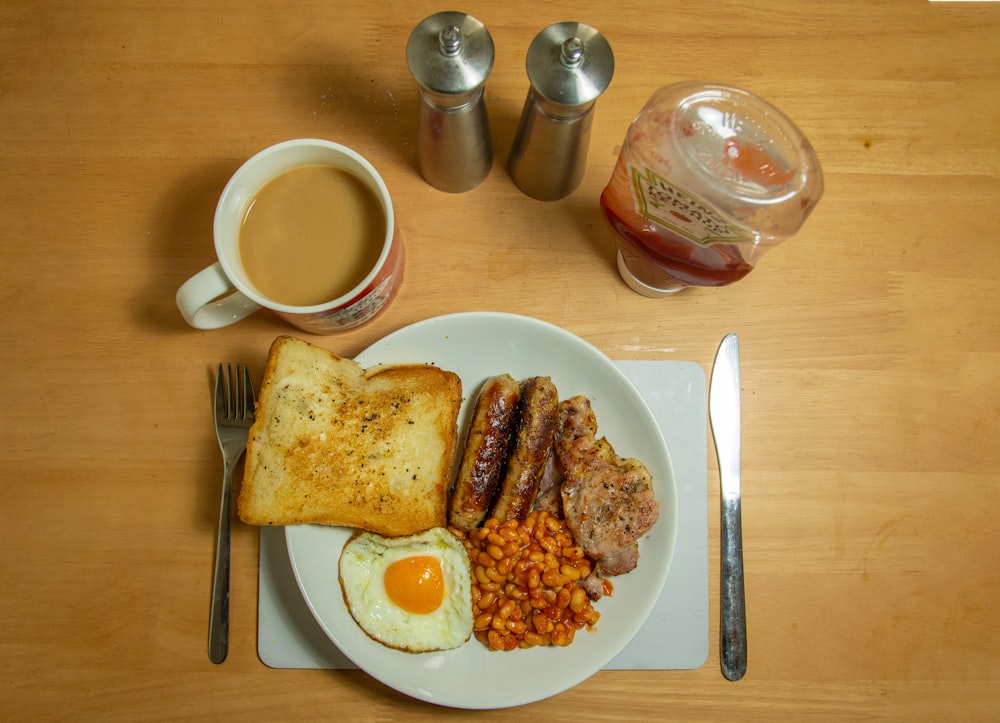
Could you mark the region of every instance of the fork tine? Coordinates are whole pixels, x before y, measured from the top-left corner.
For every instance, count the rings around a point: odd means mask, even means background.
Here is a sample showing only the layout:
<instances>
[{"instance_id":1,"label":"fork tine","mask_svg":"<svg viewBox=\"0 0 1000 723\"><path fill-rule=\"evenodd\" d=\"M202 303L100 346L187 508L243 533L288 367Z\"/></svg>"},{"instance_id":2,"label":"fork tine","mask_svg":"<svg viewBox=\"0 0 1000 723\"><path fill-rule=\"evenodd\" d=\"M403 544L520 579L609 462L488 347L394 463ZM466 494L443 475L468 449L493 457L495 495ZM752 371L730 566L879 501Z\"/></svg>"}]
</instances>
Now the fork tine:
<instances>
[{"instance_id":1,"label":"fork tine","mask_svg":"<svg viewBox=\"0 0 1000 723\"><path fill-rule=\"evenodd\" d=\"M238 380L233 371L232 363L228 363L228 390L227 417L232 419L237 417L236 407L238 398L237 391Z\"/></svg>"},{"instance_id":2,"label":"fork tine","mask_svg":"<svg viewBox=\"0 0 1000 723\"><path fill-rule=\"evenodd\" d=\"M243 419L245 410L244 393L243 368L241 364L237 362L235 369L233 380L234 386L234 396L233 400L234 406L234 419Z\"/></svg>"},{"instance_id":3,"label":"fork tine","mask_svg":"<svg viewBox=\"0 0 1000 723\"><path fill-rule=\"evenodd\" d=\"M215 416L217 420L226 417L227 407L227 400L224 386L223 367L221 363L218 363L217 372L215 388L215 397L214 401L215 407Z\"/></svg>"},{"instance_id":4,"label":"fork tine","mask_svg":"<svg viewBox=\"0 0 1000 723\"><path fill-rule=\"evenodd\" d=\"M243 370L243 396L244 412L243 417L246 419L252 419L255 414L255 396L252 382L248 368L244 365Z\"/></svg>"}]
</instances>

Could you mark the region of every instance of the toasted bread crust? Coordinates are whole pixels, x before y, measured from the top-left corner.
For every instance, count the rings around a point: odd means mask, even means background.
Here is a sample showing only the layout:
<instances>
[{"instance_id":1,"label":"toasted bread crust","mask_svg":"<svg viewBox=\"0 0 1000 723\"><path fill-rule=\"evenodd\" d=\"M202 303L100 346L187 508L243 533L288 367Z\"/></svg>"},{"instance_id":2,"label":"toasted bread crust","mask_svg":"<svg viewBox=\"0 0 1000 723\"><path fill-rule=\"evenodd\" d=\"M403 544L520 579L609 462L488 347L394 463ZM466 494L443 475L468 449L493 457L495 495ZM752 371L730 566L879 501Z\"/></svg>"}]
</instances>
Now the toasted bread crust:
<instances>
[{"instance_id":1,"label":"toasted bread crust","mask_svg":"<svg viewBox=\"0 0 1000 723\"><path fill-rule=\"evenodd\" d=\"M292 337L280 337L272 344L258 401L256 421L250 431L243 484L238 499L238 514L244 522L256 525L320 524L350 526L388 536L408 535L446 524L448 490L457 443L457 420L462 399L461 381L456 374L427 364L384 365L365 369L355 362Z\"/></svg>"}]
</instances>

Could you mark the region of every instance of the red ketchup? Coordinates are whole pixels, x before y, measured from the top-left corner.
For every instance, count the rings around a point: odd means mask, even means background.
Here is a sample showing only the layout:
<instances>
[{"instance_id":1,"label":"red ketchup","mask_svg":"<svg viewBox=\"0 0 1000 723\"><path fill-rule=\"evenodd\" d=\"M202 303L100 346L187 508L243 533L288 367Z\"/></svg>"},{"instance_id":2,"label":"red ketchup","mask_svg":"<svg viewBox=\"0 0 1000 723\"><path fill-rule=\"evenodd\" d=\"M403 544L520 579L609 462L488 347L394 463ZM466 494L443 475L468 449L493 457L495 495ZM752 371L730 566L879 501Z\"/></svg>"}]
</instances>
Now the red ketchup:
<instances>
[{"instance_id":1,"label":"red ketchup","mask_svg":"<svg viewBox=\"0 0 1000 723\"><path fill-rule=\"evenodd\" d=\"M688 286L724 286L745 277L765 251L796 233L822 194L822 174L814 151L796 127L776 109L745 91L724 86L683 83L658 90L631 124L610 181L600 197L602 212L619 245L619 269L624 280L637 292L652 297L668 295Z\"/></svg>"}]
</instances>

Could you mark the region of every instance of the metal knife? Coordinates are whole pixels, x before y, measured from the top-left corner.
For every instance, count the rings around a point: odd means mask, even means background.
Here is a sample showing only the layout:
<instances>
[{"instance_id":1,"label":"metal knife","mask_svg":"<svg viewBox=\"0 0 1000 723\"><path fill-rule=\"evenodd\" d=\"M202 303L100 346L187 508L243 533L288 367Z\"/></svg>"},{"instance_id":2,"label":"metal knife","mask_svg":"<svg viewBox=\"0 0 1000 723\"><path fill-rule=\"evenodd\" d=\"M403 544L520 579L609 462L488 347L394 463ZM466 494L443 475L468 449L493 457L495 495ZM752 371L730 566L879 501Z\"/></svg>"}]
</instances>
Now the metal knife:
<instances>
[{"instance_id":1,"label":"metal knife","mask_svg":"<svg viewBox=\"0 0 1000 723\"><path fill-rule=\"evenodd\" d=\"M741 521L741 427L739 353L738 338L734 332L724 337L716 356L711 378L709 412L720 472L721 490L721 619L720 652L722 673L731 681L740 680L746 672L747 658L746 620Z\"/></svg>"}]
</instances>

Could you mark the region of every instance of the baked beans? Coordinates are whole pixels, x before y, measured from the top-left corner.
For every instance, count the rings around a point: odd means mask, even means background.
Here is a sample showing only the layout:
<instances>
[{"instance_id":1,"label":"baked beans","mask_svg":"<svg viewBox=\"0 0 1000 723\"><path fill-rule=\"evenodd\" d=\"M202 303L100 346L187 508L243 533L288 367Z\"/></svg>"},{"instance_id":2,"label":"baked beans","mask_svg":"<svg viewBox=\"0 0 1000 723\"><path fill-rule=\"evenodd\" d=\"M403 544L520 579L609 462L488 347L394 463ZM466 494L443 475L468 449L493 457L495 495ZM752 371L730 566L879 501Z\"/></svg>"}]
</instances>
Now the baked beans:
<instances>
[{"instance_id":1,"label":"baked beans","mask_svg":"<svg viewBox=\"0 0 1000 723\"><path fill-rule=\"evenodd\" d=\"M600 617L586 593L577 583L591 573L591 562L574 540L564 521L545 511L530 512L526 520L487 520L483 526L466 533L452 529L464 542L472 564L474 631L476 638L495 651L546 645L565 646L572 644L576 631L583 628L592 629Z\"/></svg>"}]
</instances>

